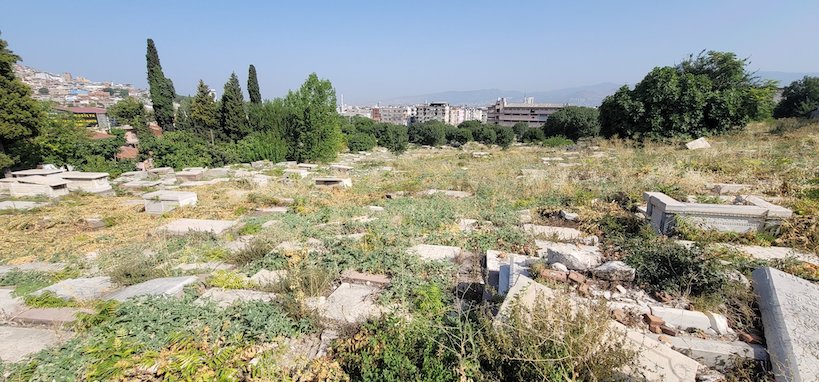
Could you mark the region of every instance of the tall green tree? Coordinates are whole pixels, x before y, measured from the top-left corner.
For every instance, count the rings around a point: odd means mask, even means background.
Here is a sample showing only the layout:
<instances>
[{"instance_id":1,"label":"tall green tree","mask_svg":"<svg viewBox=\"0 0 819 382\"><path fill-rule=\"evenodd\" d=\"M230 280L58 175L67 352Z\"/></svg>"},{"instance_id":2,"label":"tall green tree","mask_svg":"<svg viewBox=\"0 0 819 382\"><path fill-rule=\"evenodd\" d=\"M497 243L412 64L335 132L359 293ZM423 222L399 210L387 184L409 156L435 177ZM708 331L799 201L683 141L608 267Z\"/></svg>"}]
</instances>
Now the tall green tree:
<instances>
[{"instance_id":1,"label":"tall green tree","mask_svg":"<svg viewBox=\"0 0 819 382\"><path fill-rule=\"evenodd\" d=\"M243 138L248 133L247 128L247 116L244 106L244 101L242 92L237 75L232 73L227 83L225 84L220 106L219 119L220 130L218 136L221 140L232 141L237 141Z\"/></svg>"},{"instance_id":2,"label":"tall green tree","mask_svg":"<svg viewBox=\"0 0 819 382\"><path fill-rule=\"evenodd\" d=\"M802 79L794 82L784 88L781 100L774 110L774 117L778 118L791 117L809 117L811 112L819 108L819 77L814 77L806 76Z\"/></svg>"},{"instance_id":3,"label":"tall green tree","mask_svg":"<svg viewBox=\"0 0 819 382\"><path fill-rule=\"evenodd\" d=\"M147 126L147 113L144 104L140 101L132 97L127 97L107 109L107 114L115 119L118 125L130 125L136 128L143 128Z\"/></svg>"},{"instance_id":4,"label":"tall green tree","mask_svg":"<svg viewBox=\"0 0 819 382\"><path fill-rule=\"evenodd\" d=\"M592 137L597 136L600 132L600 124L598 119L599 115L598 110L590 107L568 106L550 115L544 125L544 132L546 137L557 136L559 135L574 140L584 137Z\"/></svg>"},{"instance_id":5,"label":"tall green tree","mask_svg":"<svg viewBox=\"0 0 819 382\"><path fill-rule=\"evenodd\" d=\"M288 119L285 127L284 136L289 145L288 154L289 159L303 162L318 161L326 162L334 159L343 145L342 136L336 110L336 96L335 91L330 81L319 79L316 74L312 72L297 92L289 92L285 100L285 104L288 111Z\"/></svg>"},{"instance_id":6,"label":"tall green tree","mask_svg":"<svg viewBox=\"0 0 819 382\"><path fill-rule=\"evenodd\" d=\"M170 131L174 129L174 112L173 101L175 97L175 90L172 81L164 75L156 48L152 39L148 39L146 57L149 89L155 117L157 122L163 130Z\"/></svg>"},{"instance_id":7,"label":"tall green tree","mask_svg":"<svg viewBox=\"0 0 819 382\"><path fill-rule=\"evenodd\" d=\"M31 89L16 77L13 70L14 64L21 59L9 49L6 41L0 38L0 170L7 169L18 163L19 157L8 153L16 149L29 144L32 137L36 136L43 124L44 115L43 109L31 96Z\"/></svg>"},{"instance_id":8,"label":"tall green tree","mask_svg":"<svg viewBox=\"0 0 819 382\"><path fill-rule=\"evenodd\" d=\"M251 64L249 67L248 80L248 87L249 99L251 103L256 104L261 104L262 100L255 66Z\"/></svg>"},{"instance_id":9,"label":"tall green tree","mask_svg":"<svg viewBox=\"0 0 819 382\"><path fill-rule=\"evenodd\" d=\"M219 125L219 110L209 87L200 79L198 86L196 95L192 98L188 114L189 124L193 132L205 138L210 142L212 133L214 135Z\"/></svg>"}]
</instances>

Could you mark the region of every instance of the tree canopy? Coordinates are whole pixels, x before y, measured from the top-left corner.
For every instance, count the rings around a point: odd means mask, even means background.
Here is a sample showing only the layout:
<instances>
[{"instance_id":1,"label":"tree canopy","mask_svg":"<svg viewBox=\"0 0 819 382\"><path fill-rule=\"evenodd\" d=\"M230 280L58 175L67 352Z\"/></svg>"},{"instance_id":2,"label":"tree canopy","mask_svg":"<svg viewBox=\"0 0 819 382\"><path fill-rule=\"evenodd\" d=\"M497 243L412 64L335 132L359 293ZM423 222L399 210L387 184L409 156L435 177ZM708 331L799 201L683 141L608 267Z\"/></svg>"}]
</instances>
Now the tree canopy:
<instances>
[{"instance_id":1,"label":"tree canopy","mask_svg":"<svg viewBox=\"0 0 819 382\"><path fill-rule=\"evenodd\" d=\"M43 109L31 96L31 89L16 77L13 69L14 65L20 58L9 49L6 41L0 38L0 170L14 166L20 158L8 153L16 147L28 144L30 138L36 136L41 127L44 116Z\"/></svg>"},{"instance_id":2,"label":"tree canopy","mask_svg":"<svg viewBox=\"0 0 819 382\"><path fill-rule=\"evenodd\" d=\"M784 88L781 100L774 110L774 117L778 118L789 117L809 117L811 113L819 107L819 77L814 77L806 76L802 79L794 82Z\"/></svg>"},{"instance_id":3,"label":"tree canopy","mask_svg":"<svg viewBox=\"0 0 819 382\"><path fill-rule=\"evenodd\" d=\"M238 78L235 73L232 73L228 81L225 85L220 104L219 123L221 129L218 135L219 139L226 140L237 141L244 137L247 133L246 129L247 125L247 117L244 106L244 101L242 92Z\"/></svg>"},{"instance_id":4,"label":"tree canopy","mask_svg":"<svg viewBox=\"0 0 819 382\"><path fill-rule=\"evenodd\" d=\"M677 66L656 67L631 90L625 86L604 100L600 108L601 134L608 136L616 135L637 138L651 137L698 136L723 133L735 128L741 128L750 120L769 117L772 109L774 87L773 83L760 81L745 69L748 64L748 59L738 59L734 53L709 51L687 59Z\"/></svg>"},{"instance_id":5,"label":"tree canopy","mask_svg":"<svg viewBox=\"0 0 819 382\"><path fill-rule=\"evenodd\" d=\"M219 119L219 111L213 96L210 92L210 88L200 79L197 89L197 93L191 100L188 114L189 124L192 131L201 136L205 137L210 140L211 133L218 129Z\"/></svg>"},{"instance_id":6,"label":"tree canopy","mask_svg":"<svg viewBox=\"0 0 819 382\"><path fill-rule=\"evenodd\" d=\"M147 115L144 104L140 101L132 97L127 97L107 109L107 114L111 117L115 119L118 125L129 125L139 129L147 126Z\"/></svg>"},{"instance_id":7,"label":"tree canopy","mask_svg":"<svg viewBox=\"0 0 819 382\"><path fill-rule=\"evenodd\" d=\"M156 48L152 39L148 39L146 56L149 90L155 117L157 122L163 130L173 130L174 114L173 100L176 94L172 81L164 75Z\"/></svg>"},{"instance_id":8,"label":"tree canopy","mask_svg":"<svg viewBox=\"0 0 819 382\"><path fill-rule=\"evenodd\" d=\"M290 146L288 152L288 159L304 162L315 161L328 161L334 159L337 153L343 144L339 121L337 120L335 90L329 80L320 80L316 74L312 72L297 92L290 91L284 101L287 112L287 119L285 123L284 135Z\"/></svg>"},{"instance_id":9,"label":"tree canopy","mask_svg":"<svg viewBox=\"0 0 819 382\"><path fill-rule=\"evenodd\" d=\"M262 100L255 66L251 64L249 67L248 80L248 89L249 99L251 103L256 104L261 104Z\"/></svg>"},{"instance_id":10,"label":"tree canopy","mask_svg":"<svg viewBox=\"0 0 819 382\"><path fill-rule=\"evenodd\" d=\"M587 107L573 106L567 106L550 115L544 125L544 136L548 137L557 136L562 136L574 140L584 137L593 137L598 135L600 131L599 113L597 109ZM530 133L530 140L532 136Z\"/></svg>"}]
</instances>

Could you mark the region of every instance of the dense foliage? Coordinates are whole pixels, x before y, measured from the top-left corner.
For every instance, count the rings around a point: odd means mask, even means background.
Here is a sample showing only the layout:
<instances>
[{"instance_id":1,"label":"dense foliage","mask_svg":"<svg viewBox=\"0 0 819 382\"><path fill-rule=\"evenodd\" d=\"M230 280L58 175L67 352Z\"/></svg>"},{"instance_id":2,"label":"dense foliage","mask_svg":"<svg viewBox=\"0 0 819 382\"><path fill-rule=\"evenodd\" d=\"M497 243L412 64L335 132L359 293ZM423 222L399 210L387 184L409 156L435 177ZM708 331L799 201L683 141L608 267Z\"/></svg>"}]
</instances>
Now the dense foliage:
<instances>
[{"instance_id":1,"label":"dense foliage","mask_svg":"<svg viewBox=\"0 0 819 382\"><path fill-rule=\"evenodd\" d=\"M247 115L245 111L243 95L237 75L233 72L225 85L220 104L219 115L219 130L217 135L218 139L226 141L238 141L248 133L247 128Z\"/></svg>"},{"instance_id":2,"label":"dense foliage","mask_svg":"<svg viewBox=\"0 0 819 382\"><path fill-rule=\"evenodd\" d=\"M116 126L129 125L135 128L143 128L147 126L147 113L145 109L145 105L140 101L132 97L127 97L107 109L107 113L115 122L111 124Z\"/></svg>"},{"instance_id":3,"label":"dense foliage","mask_svg":"<svg viewBox=\"0 0 819 382\"><path fill-rule=\"evenodd\" d=\"M544 135L548 137L557 136L562 136L574 140L585 137L594 137L598 135L600 131L599 114L598 110L593 108L576 106L567 106L557 111L549 116L544 126Z\"/></svg>"},{"instance_id":4,"label":"dense foliage","mask_svg":"<svg viewBox=\"0 0 819 382\"><path fill-rule=\"evenodd\" d=\"M642 138L690 137L722 133L744 126L748 121L770 117L772 109L774 87L773 83L760 81L746 71L747 59L738 59L733 53L711 51L694 57L690 57L679 65L653 68L632 90L625 85L613 95L605 98L600 108L601 135Z\"/></svg>"},{"instance_id":5,"label":"dense foliage","mask_svg":"<svg viewBox=\"0 0 819 382\"><path fill-rule=\"evenodd\" d=\"M261 104L262 100L255 66L251 64L248 71L248 89L249 99L251 103L256 104Z\"/></svg>"},{"instance_id":6,"label":"dense foliage","mask_svg":"<svg viewBox=\"0 0 819 382\"><path fill-rule=\"evenodd\" d=\"M283 132L285 139L288 143L288 159L302 162L329 161L335 158L343 143L342 136L336 110L336 97L335 92L329 80L320 80L316 74L311 73L298 91L290 91L283 101L286 114Z\"/></svg>"},{"instance_id":7,"label":"dense foliage","mask_svg":"<svg viewBox=\"0 0 819 382\"><path fill-rule=\"evenodd\" d=\"M795 117L799 117L803 118L810 117L811 113L819 108L819 77L814 77L806 76L802 79L794 82L784 88L781 100L774 110L774 117L778 118Z\"/></svg>"},{"instance_id":8,"label":"dense foliage","mask_svg":"<svg viewBox=\"0 0 819 382\"><path fill-rule=\"evenodd\" d=\"M162 129L168 131L174 129L174 110L173 103L176 93L172 82L170 78L165 77L161 66L159 57L153 40L148 38L146 57L149 89L155 117L157 122Z\"/></svg>"},{"instance_id":9,"label":"dense foliage","mask_svg":"<svg viewBox=\"0 0 819 382\"><path fill-rule=\"evenodd\" d=\"M187 114L189 129L200 136L209 138L214 136L214 131L218 129L219 123L219 109L212 95L208 86L200 79L197 89L196 95L191 99Z\"/></svg>"},{"instance_id":10,"label":"dense foliage","mask_svg":"<svg viewBox=\"0 0 819 382\"><path fill-rule=\"evenodd\" d=\"M16 77L13 70L13 65L21 59L9 49L6 41L0 38L0 170L11 167L19 163L20 157L12 152L25 150L32 137L37 135L43 121L43 110L31 97L31 89Z\"/></svg>"}]
</instances>

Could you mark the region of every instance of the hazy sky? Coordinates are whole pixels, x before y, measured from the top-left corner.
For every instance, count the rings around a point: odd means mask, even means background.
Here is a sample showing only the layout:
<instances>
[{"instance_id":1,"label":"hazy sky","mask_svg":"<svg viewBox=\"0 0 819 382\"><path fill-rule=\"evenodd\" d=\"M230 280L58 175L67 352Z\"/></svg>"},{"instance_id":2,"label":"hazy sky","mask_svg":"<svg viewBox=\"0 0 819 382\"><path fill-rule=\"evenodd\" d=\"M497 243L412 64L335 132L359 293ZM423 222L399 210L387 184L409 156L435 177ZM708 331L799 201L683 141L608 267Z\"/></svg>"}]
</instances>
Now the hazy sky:
<instances>
[{"instance_id":1,"label":"hazy sky","mask_svg":"<svg viewBox=\"0 0 819 382\"><path fill-rule=\"evenodd\" d=\"M819 1L696 0L674 1L396 1L203 1L7 1L0 12L0 32L26 65L52 72L68 72L101 81L129 82L146 87L145 49L147 37L155 40L166 76L171 77L179 94L192 94L200 78L220 93L231 72L235 70L245 88L248 64L255 64L264 98L278 97L299 86L311 71L331 80L347 103L372 102L387 98L452 90L498 89L540 91L606 82L633 83L654 66L670 65L701 49L733 51L752 60L751 69L794 72L819 72Z\"/></svg>"}]
</instances>

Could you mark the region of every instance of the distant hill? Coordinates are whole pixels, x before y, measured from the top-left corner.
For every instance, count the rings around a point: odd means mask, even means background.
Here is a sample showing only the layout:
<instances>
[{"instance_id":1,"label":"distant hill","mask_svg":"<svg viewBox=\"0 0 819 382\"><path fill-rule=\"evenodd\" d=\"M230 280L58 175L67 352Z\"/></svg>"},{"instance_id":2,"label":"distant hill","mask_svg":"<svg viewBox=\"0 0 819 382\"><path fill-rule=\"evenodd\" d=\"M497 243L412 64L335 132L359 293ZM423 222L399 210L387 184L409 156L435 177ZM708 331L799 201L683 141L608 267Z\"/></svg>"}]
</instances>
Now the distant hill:
<instances>
[{"instance_id":1,"label":"distant hill","mask_svg":"<svg viewBox=\"0 0 819 382\"><path fill-rule=\"evenodd\" d=\"M554 103L587 106L599 106L605 97L614 93L623 84L607 83L546 91L527 92L502 90L498 89L486 89L467 91L450 91L411 96L398 97L381 100L381 105L398 105L419 104L429 102L447 102L453 105L486 106L492 104L500 97L505 97L512 101L521 102L524 96L534 97L536 103Z\"/></svg>"},{"instance_id":2,"label":"distant hill","mask_svg":"<svg viewBox=\"0 0 819 382\"><path fill-rule=\"evenodd\" d=\"M761 79L774 80L779 82L779 86L782 87L789 85L791 82L802 79L804 76L808 76L819 77L819 72L800 73L796 72L788 72L766 71L759 71L754 74Z\"/></svg>"}]
</instances>

